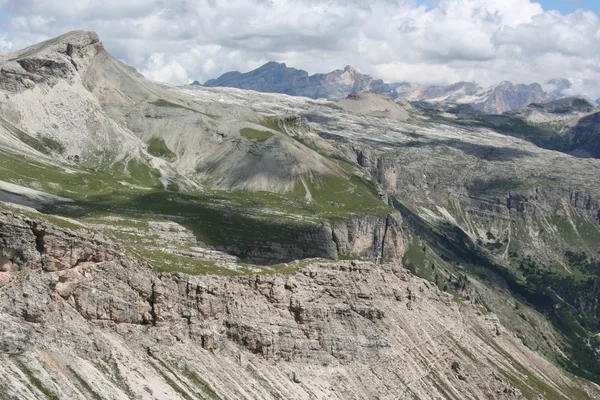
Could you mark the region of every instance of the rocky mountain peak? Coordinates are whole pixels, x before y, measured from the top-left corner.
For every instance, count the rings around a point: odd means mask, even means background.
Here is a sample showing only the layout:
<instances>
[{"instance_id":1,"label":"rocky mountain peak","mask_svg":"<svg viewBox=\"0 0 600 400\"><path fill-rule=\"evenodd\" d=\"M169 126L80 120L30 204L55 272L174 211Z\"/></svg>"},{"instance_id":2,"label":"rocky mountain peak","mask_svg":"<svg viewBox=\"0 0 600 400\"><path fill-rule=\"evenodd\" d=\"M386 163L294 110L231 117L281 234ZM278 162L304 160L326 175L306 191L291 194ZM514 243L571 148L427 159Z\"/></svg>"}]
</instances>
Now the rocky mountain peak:
<instances>
[{"instance_id":1,"label":"rocky mountain peak","mask_svg":"<svg viewBox=\"0 0 600 400\"><path fill-rule=\"evenodd\" d=\"M0 87L10 91L18 91L28 88L32 88L35 84L44 83L53 85L63 79L70 79L76 75L84 72L98 53L108 54L104 50L102 43L95 32L85 31L73 31L56 38L48 40L15 52L5 54L2 61L5 61L1 74Z\"/></svg>"},{"instance_id":2,"label":"rocky mountain peak","mask_svg":"<svg viewBox=\"0 0 600 400\"><path fill-rule=\"evenodd\" d=\"M215 87L234 87L272 93L279 93L314 98L343 99L354 91L373 90L384 93L393 94L395 89L400 84L387 84L369 75L363 74L351 65L347 65L343 70L337 69L329 73L309 75L306 71L288 67L283 63L271 61L260 67L247 73L229 72L222 75L218 78L207 81L204 86Z\"/></svg>"},{"instance_id":3,"label":"rocky mountain peak","mask_svg":"<svg viewBox=\"0 0 600 400\"><path fill-rule=\"evenodd\" d=\"M257 71L265 71L275 69L286 69L287 65L285 63L281 63L273 61L270 61L265 64L257 69Z\"/></svg>"},{"instance_id":4,"label":"rocky mountain peak","mask_svg":"<svg viewBox=\"0 0 600 400\"><path fill-rule=\"evenodd\" d=\"M97 33L90 31L72 31L56 38L45 41L16 52L12 53L15 59L32 58L38 56L42 56L46 57L53 56L65 55L69 57L77 57L81 58L84 54L82 54L82 49L92 48L96 50L103 49L103 45Z\"/></svg>"},{"instance_id":5,"label":"rocky mountain peak","mask_svg":"<svg viewBox=\"0 0 600 400\"><path fill-rule=\"evenodd\" d=\"M509 81L505 80L504 80L495 87L500 88L511 88L513 87L513 83Z\"/></svg>"}]
</instances>

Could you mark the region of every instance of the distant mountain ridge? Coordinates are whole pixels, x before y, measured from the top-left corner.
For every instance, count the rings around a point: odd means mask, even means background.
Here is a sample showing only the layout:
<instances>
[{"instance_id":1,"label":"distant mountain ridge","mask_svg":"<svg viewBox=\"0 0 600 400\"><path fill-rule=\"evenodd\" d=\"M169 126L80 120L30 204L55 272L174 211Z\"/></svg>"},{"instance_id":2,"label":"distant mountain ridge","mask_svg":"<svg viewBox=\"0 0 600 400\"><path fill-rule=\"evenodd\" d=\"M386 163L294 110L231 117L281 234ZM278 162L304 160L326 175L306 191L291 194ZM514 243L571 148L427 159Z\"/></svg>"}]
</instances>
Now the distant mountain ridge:
<instances>
[{"instance_id":1,"label":"distant mountain ridge","mask_svg":"<svg viewBox=\"0 0 600 400\"><path fill-rule=\"evenodd\" d=\"M386 93L395 97L395 88L401 84L386 84L380 79L361 73L352 66L347 66L342 70L335 70L330 73L309 75L306 71L289 67L284 63L270 62L248 73L242 73L235 71L226 73L218 78L207 81L203 86L212 87L232 87L270 93L277 93L314 98L341 99L347 97L350 93L371 90Z\"/></svg>"},{"instance_id":2,"label":"distant mountain ridge","mask_svg":"<svg viewBox=\"0 0 600 400\"><path fill-rule=\"evenodd\" d=\"M279 93L297 96L303 96L315 99L324 98L335 100L343 99L351 93L369 90L385 93L395 98L403 98L414 101L447 102L472 105L476 109L487 113L498 114L525 106L532 103L541 103L565 97L564 91L572 86L567 79L561 78L550 80L547 85L552 89L546 92L539 83L523 84L515 84L508 81L486 88L472 82L459 82L446 86L424 85L410 84L406 82L398 83L386 83L382 80L367 74L363 74L353 67L348 66L341 70L310 75L306 71L290 67L283 63L270 62L254 70L246 73L236 71L225 73L218 78L207 81L203 86L212 87L232 87L270 93Z\"/></svg>"}]
</instances>

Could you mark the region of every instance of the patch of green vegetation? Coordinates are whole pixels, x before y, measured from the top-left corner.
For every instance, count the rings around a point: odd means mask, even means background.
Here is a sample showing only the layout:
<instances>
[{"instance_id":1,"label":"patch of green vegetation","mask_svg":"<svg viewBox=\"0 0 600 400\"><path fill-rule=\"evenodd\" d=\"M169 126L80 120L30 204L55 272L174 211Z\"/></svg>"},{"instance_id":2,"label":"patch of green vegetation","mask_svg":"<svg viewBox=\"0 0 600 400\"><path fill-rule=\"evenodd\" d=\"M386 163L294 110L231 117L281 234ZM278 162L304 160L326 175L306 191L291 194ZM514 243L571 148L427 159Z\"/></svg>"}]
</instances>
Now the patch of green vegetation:
<instances>
[{"instance_id":1,"label":"patch of green vegetation","mask_svg":"<svg viewBox=\"0 0 600 400\"><path fill-rule=\"evenodd\" d=\"M205 394L211 399L219 400L220 398L214 390L210 386L210 385L203 380L186 365L184 368L184 375L192 382L201 389L204 394Z\"/></svg>"},{"instance_id":2,"label":"patch of green vegetation","mask_svg":"<svg viewBox=\"0 0 600 400\"><path fill-rule=\"evenodd\" d=\"M199 113L199 112L189 107L174 103L168 101L163 99L159 99L155 101L149 103L158 107L175 108L183 109L197 113Z\"/></svg>"},{"instance_id":3,"label":"patch of green vegetation","mask_svg":"<svg viewBox=\"0 0 600 400\"><path fill-rule=\"evenodd\" d=\"M276 118L265 118L261 123L261 125L265 126L266 128L274 130L279 132L284 133L284 131L280 125L279 120Z\"/></svg>"},{"instance_id":4,"label":"patch of green vegetation","mask_svg":"<svg viewBox=\"0 0 600 400\"><path fill-rule=\"evenodd\" d=\"M338 257L339 260L351 260L362 261L366 261L366 259L362 257L351 254L339 254Z\"/></svg>"},{"instance_id":5,"label":"patch of green vegetation","mask_svg":"<svg viewBox=\"0 0 600 400\"><path fill-rule=\"evenodd\" d=\"M240 130L240 134L245 137L251 140L255 140L259 142L265 141L274 135L273 134L273 133L265 131L262 131L250 128L244 128Z\"/></svg>"},{"instance_id":6,"label":"patch of green vegetation","mask_svg":"<svg viewBox=\"0 0 600 400\"><path fill-rule=\"evenodd\" d=\"M169 160L176 159L176 154L172 151L171 151L162 138L151 138L148 143L148 153L156 157L164 158Z\"/></svg>"},{"instance_id":7,"label":"patch of green vegetation","mask_svg":"<svg viewBox=\"0 0 600 400\"><path fill-rule=\"evenodd\" d=\"M328 102L324 103L314 103L334 110L343 111L343 108L337 104L333 102Z\"/></svg>"},{"instance_id":8,"label":"patch of green vegetation","mask_svg":"<svg viewBox=\"0 0 600 400\"><path fill-rule=\"evenodd\" d=\"M75 196L75 203L51 205L43 208L43 212L79 219L92 221L107 215L119 216L124 219L145 220L150 219L159 220L172 219L191 230L199 240L218 249L224 249L244 258L251 253L268 253L273 243L284 244L300 250L299 258L321 257L324 251L309 239L322 233L321 222L325 220L334 221L343 220L355 215L383 215L394 210L377 198L374 185L357 177L345 177L329 176L308 184L314 200L307 203L302 185L298 184L299 190L289 194L279 194L263 192L207 191L186 193L168 192L160 189L142 190L121 185L107 186L106 191L93 195ZM188 265L182 263L186 269L200 273L207 271L218 273L227 271L211 271L213 266L208 264Z\"/></svg>"},{"instance_id":9,"label":"patch of green vegetation","mask_svg":"<svg viewBox=\"0 0 600 400\"><path fill-rule=\"evenodd\" d=\"M410 233L409 237L410 241L409 245L403 257L403 265L416 276L427 280L433 283L440 289L449 292L454 292L460 289L464 289L467 283L466 276L456 271L454 267L440 257L423 241L417 235ZM460 278L454 278L455 274Z\"/></svg>"},{"instance_id":10,"label":"patch of green vegetation","mask_svg":"<svg viewBox=\"0 0 600 400\"><path fill-rule=\"evenodd\" d=\"M336 164L349 174L356 174L359 169L356 165L348 161L348 160L332 154L324 154L325 157L331 161Z\"/></svg>"},{"instance_id":11,"label":"patch of green vegetation","mask_svg":"<svg viewBox=\"0 0 600 400\"><path fill-rule=\"evenodd\" d=\"M132 390L128 384L126 379L121 372L117 363L114 358L110 358L112 359L106 361L106 364L101 361L95 363L98 369L109 379L119 387L124 390L126 395L130 398L135 398L135 395ZM144 326L145 329L148 329L148 326Z\"/></svg>"},{"instance_id":12,"label":"patch of green vegetation","mask_svg":"<svg viewBox=\"0 0 600 400\"><path fill-rule=\"evenodd\" d=\"M572 103L573 107L583 109L594 108L589 102L584 99L580 98L578 98L572 101L574 102Z\"/></svg>"},{"instance_id":13,"label":"patch of green vegetation","mask_svg":"<svg viewBox=\"0 0 600 400\"><path fill-rule=\"evenodd\" d=\"M164 219L166 215L192 230L197 237L207 244L219 247L232 247L237 255L243 256L253 250L269 247L269 243L285 243L301 247L311 246L298 238L319 228L314 223L297 220L298 216L288 214L278 215L273 213L273 209L263 209L262 196L254 196L250 193L238 193L238 195L226 192L202 192L193 194L169 192L159 190L145 191L116 191L80 200L74 204L49 206L43 211L78 218L96 218L106 215L118 215L124 218L145 218ZM202 265L198 267L205 268L210 266Z\"/></svg>"},{"instance_id":14,"label":"patch of green vegetation","mask_svg":"<svg viewBox=\"0 0 600 400\"><path fill-rule=\"evenodd\" d=\"M192 257L168 253L163 251L156 251L135 249L133 251L146 260L150 261L159 272L179 272L191 275L211 274L222 275L240 275L244 272L223 268L219 268L216 262L198 259Z\"/></svg>"},{"instance_id":15,"label":"patch of green vegetation","mask_svg":"<svg viewBox=\"0 0 600 400\"><path fill-rule=\"evenodd\" d=\"M122 162L109 165L103 169L93 169L68 165L46 163L27 155L17 155L0 149L0 175L3 180L20 185L33 188L64 197L76 199L82 199L115 190L125 191L130 190L120 182L124 182L144 186L155 187L162 186L159 179L160 173L139 161L130 160L127 165Z\"/></svg>"},{"instance_id":16,"label":"patch of green vegetation","mask_svg":"<svg viewBox=\"0 0 600 400\"><path fill-rule=\"evenodd\" d=\"M484 334L479 334L479 337L495 349L504 359L508 361L514 370L508 371L501 366L494 363L496 367L512 385L520 390L525 398L535 399L541 394L545 400L561 400L567 398L572 399L587 398L589 397L585 392L579 388L569 386L556 389L551 385L535 376L519 362L493 340L488 340Z\"/></svg>"},{"instance_id":17,"label":"patch of green vegetation","mask_svg":"<svg viewBox=\"0 0 600 400\"><path fill-rule=\"evenodd\" d=\"M572 245L576 245L579 241L579 237L576 231L573 226L566 217L558 214L554 214L549 219L550 223L557 229L559 235L564 239L567 244Z\"/></svg>"},{"instance_id":18,"label":"patch of green vegetation","mask_svg":"<svg viewBox=\"0 0 600 400\"><path fill-rule=\"evenodd\" d=\"M275 399L280 400L284 400L280 393L274 388L269 380L265 379L260 370L255 367L250 363L248 363L245 369L255 380L260 382L260 385L264 388L269 391L270 395Z\"/></svg>"},{"instance_id":19,"label":"patch of green vegetation","mask_svg":"<svg viewBox=\"0 0 600 400\"><path fill-rule=\"evenodd\" d=\"M89 384L89 383L84 380L71 366L67 366L67 368L71 374L75 377L77 381L86 392L90 395L91 395L94 400L102 400L102 397L96 392L93 389Z\"/></svg>"},{"instance_id":20,"label":"patch of green vegetation","mask_svg":"<svg viewBox=\"0 0 600 400\"><path fill-rule=\"evenodd\" d=\"M480 180L475 180L472 185L469 189L470 192L476 195L480 195L485 194L489 195L496 194L503 194L507 193L511 191L515 191L525 186L525 182L514 179L496 178L498 179Z\"/></svg>"},{"instance_id":21,"label":"patch of green vegetation","mask_svg":"<svg viewBox=\"0 0 600 400\"><path fill-rule=\"evenodd\" d=\"M390 212L393 209L378 199L376 187L374 183L355 175L350 176L349 178L332 175L327 175L307 183L314 202L309 205L312 209L321 215L333 218L343 218L354 214L359 215L367 214L374 215L382 215Z\"/></svg>"},{"instance_id":22,"label":"patch of green vegetation","mask_svg":"<svg viewBox=\"0 0 600 400\"><path fill-rule=\"evenodd\" d=\"M150 188L162 187L162 183L160 180L161 175L159 171L150 167L149 165L141 162L138 160L132 159L127 162L126 168L123 173L124 176L128 176L133 183Z\"/></svg>"},{"instance_id":23,"label":"patch of green vegetation","mask_svg":"<svg viewBox=\"0 0 600 400\"><path fill-rule=\"evenodd\" d=\"M45 154L49 154L53 152L58 153L62 153L64 150L64 146L58 141L48 136L44 136L39 134L35 137L29 135L16 127L4 119L0 119L0 124L12 133L17 138L22 142L33 149Z\"/></svg>"},{"instance_id":24,"label":"patch of green vegetation","mask_svg":"<svg viewBox=\"0 0 600 400\"><path fill-rule=\"evenodd\" d=\"M20 141L21 141L30 147L42 153L47 154L50 152L48 150L40 140L29 135L19 130L17 136Z\"/></svg>"},{"instance_id":25,"label":"patch of green vegetation","mask_svg":"<svg viewBox=\"0 0 600 400\"><path fill-rule=\"evenodd\" d=\"M4 204L0 203L0 210L10 211L27 217L31 219L42 220L59 227L74 230L82 229L82 226L60 217L49 215L42 213L38 213L25 210L21 208L11 207L10 203L6 203Z\"/></svg>"},{"instance_id":26,"label":"patch of green vegetation","mask_svg":"<svg viewBox=\"0 0 600 400\"><path fill-rule=\"evenodd\" d=\"M426 255L425 253L426 249L424 245L420 242L417 236L411 234L411 240L409 245L403 257L403 265L408 269L414 274L417 274L417 271L423 270L425 267Z\"/></svg>"},{"instance_id":27,"label":"patch of green vegetation","mask_svg":"<svg viewBox=\"0 0 600 400\"><path fill-rule=\"evenodd\" d=\"M158 366L151 362L149 363L165 381L176 393L186 400L194 400L185 390L172 379L163 371ZM158 362L170 372L173 373L162 361L157 359Z\"/></svg>"},{"instance_id":28,"label":"patch of green vegetation","mask_svg":"<svg viewBox=\"0 0 600 400\"><path fill-rule=\"evenodd\" d=\"M534 123L528 122L518 117L509 115L492 115L480 113L471 115L467 118L449 118L445 117L437 110L422 110L424 116L432 121L445 123L472 128L485 128L510 136L521 138L529 141L541 147L554 150L558 150L562 145L562 138L561 133L563 126L557 123L548 122L546 123Z\"/></svg>"},{"instance_id":29,"label":"patch of green vegetation","mask_svg":"<svg viewBox=\"0 0 600 400\"><path fill-rule=\"evenodd\" d=\"M59 397L53 392L44 386L42 383L26 365L20 361L15 361L18 366L27 377L32 385L40 392L49 400L59 400Z\"/></svg>"},{"instance_id":30,"label":"patch of green vegetation","mask_svg":"<svg viewBox=\"0 0 600 400\"><path fill-rule=\"evenodd\" d=\"M40 136L40 140L43 146L48 149L52 152L62 153L64 150L64 146L59 142L50 137L46 136Z\"/></svg>"}]
</instances>

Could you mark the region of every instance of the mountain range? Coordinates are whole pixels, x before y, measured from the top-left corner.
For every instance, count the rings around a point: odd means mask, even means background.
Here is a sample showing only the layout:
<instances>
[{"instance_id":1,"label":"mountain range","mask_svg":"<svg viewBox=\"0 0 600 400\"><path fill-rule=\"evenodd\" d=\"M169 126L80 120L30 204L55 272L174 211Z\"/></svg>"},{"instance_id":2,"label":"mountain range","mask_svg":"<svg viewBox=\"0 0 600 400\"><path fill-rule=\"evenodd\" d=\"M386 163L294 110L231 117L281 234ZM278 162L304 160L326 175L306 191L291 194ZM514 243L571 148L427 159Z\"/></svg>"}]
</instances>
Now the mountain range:
<instances>
[{"instance_id":1,"label":"mountain range","mask_svg":"<svg viewBox=\"0 0 600 400\"><path fill-rule=\"evenodd\" d=\"M212 87L233 87L271 93L279 93L312 98L341 99L353 92L371 90L394 95L397 84L388 85L381 80L361 73L356 69L348 65L342 70L336 70L329 73L309 75L306 71L288 67L284 63L270 62L245 74L236 71L227 73L216 79L207 81L203 86Z\"/></svg>"},{"instance_id":2,"label":"mountain range","mask_svg":"<svg viewBox=\"0 0 600 400\"><path fill-rule=\"evenodd\" d=\"M407 83L385 83L380 79L362 73L350 66L324 74L309 75L306 71L288 67L284 63L270 62L248 73L229 72L217 78L205 82L204 87L232 87L270 93L280 93L317 99L322 98L335 100L344 98L351 93L370 90L387 94L395 98L402 98L413 101L449 102L472 105L476 109L489 113L498 114L534 103L539 103L554 100L565 96L564 91L572 86L567 79L553 79L547 84L554 89L550 92L545 92L539 83L525 84L516 84L506 81L494 86L486 88L470 82L460 82L447 86L437 86L415 85Z\"/></svg>"},{"instance_id":3,"label":"mountain range","mask_svg":"<svg viewBox=\"0 0 600 400\"><path fill-rule=\"evenodd\" d=\"M382 399L600 399L600 152L599 111L584 98L564 98L526 105L500 115L457 102L410 101L358 87L383 83L358 77L352 68L335 72L317 90L338 90L337 101L227 87L177 86L149 81L135 69L113 58L94 32L75 31L15 52L0 54L0 399ZM265 71L264 83L279 88L281 82ZM315 82L299 72L305 91ZM287 77L288 67L271 66Z\"/></svg>"}]
</instances>

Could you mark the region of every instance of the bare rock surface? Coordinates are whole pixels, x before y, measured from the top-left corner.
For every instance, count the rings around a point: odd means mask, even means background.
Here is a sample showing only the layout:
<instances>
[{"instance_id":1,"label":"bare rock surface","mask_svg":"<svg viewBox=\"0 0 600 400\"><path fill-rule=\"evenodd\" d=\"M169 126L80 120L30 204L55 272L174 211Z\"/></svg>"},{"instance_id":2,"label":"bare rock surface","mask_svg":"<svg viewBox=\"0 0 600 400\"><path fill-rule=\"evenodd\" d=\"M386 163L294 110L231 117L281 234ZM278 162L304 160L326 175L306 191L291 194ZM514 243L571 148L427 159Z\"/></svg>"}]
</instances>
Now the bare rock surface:
<instances>
[{"instance_id":1,"label":"bare rock surface","mask_svg":"<svg viewBox=\"0 0 600 400\"><path fill-rule=\"evenodd\" d=\"M460 304L425 281L411 275L399 265L350 261L313 264L290 275L254 275L234 277L156 273L149 265L119 255L108 242L83 231L74 232L5 212L0 214L3 235L0 247L11 268L5 268L0 286L0 386L4 395L21 399L66 398L172 398L273 399L332 398L348 399L403 398L529 398L533 395L551 394L557 398L593 398L600 394L598 387L575 380L526 347L501 327L496 317L471 304ZM10 254L17 247L19 255Z\"/></svg>"}]
</instances>

